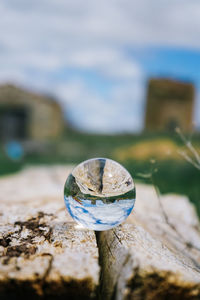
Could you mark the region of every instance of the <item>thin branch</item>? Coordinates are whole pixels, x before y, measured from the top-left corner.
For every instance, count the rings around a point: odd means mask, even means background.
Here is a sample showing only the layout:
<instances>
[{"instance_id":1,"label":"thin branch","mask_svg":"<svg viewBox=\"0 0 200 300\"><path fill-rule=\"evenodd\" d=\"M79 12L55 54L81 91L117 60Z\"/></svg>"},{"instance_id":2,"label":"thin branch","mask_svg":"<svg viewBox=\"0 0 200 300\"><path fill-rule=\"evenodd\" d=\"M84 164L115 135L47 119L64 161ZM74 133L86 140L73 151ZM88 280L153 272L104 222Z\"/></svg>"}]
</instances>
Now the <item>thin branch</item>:
<instances>
[{"instance_id":1,"label":"thin branch","mask_svg":"<svg viewBox=\"0 0 200 300\"><path fill-rule=\"evenodd\" d=\"M160 193L158 186L156 185L154 181L153 174L152 174L151 178L152 184L156 192L157 197L161 211L165 221L171 228L173 230L178 234L180 234L177 231L175 226L171 223L170 223L167 213L166 213L163 205L161 200Z\"/></svg>"},{"instance_id":2,"label":"thin branch","mask_svg":"<svg viewBox=\"0 0 200 300\"><path fill-rule=\"evenodd\" d=\"M199 154L192 144L190 140L189 142L185 137L180 129L181 128L176 128L175 130L176 132L179 136L185 145L194 157L194 158L196 161L196 162L192 159L186 154L184 152L184 154L179 152L184 158L194 166L199 169L200 169L200 156Z\"/></svg>"},{"instance_id":3,"label":"thin branch","mask_svg":"<svg viewBox=\"0 0 200 300\"><path fill-rule=\"evenodd\" d=\"M182 151L178 151L179 154L184 158L186 158L184 159L193 165L193 166L199 170L200 170L200 164L198 164L193 160L192 159L190 156L188 156L186 152Z\"/></svg>"},{"instance_id":4,"label":"thin branch","mask_svg":"<svg viewBox=\"0 0 200 300\"><path fill-rule=\"evenodd\" d=\"M157 197L158 199L159 205L161 209L162 214L167 225L176 233L180 240L185 246L185 248L190 249L194 249L198 251L200 251L200 248L197 247L190 242L186 241L184 237L170 221L162 203L160 195L160 192L158 187L155 183L154 181L153 174L152 175L152 183L156 192ZM200 268L200 265L198 265L198 268Z\"/></svg>"},{"instance_id":5,"label":"thin branch","mask_svg":"<svg viewBox=\"0 0 200 300\"><path fill-rule=\"evenodd\" d=\"M193 146L191 142L189 140L188 143L186 145L191 152L194 156L198 164L200 165L200 156L196 150Z\"/></svg>"}]
</instances>

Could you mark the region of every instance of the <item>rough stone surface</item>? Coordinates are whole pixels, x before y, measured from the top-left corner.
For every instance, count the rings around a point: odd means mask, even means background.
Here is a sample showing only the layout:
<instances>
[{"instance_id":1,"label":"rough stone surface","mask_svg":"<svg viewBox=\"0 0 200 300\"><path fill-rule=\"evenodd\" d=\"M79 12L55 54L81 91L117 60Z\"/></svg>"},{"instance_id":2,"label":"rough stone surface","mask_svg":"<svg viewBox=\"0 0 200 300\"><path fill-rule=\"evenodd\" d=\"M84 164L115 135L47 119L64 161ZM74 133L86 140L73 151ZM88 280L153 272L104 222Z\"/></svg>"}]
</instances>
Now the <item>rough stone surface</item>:
<instances>
[{"instance_id":1,"label":"rough stone surface","mask_svg":"<svg viewBox=\"0 0 200 300\"><path fill-rule=\"evenodd\" d=\"M36 168L29 168L15 175L5 177L0 179L0 295L0 299L33 299L37 298L48 299L89 299L94 298L99 280L98 250L96 244L95 235L93 231L86 230L76 225L68 215L65 207L63 197L63 185L71 167L38 167Z\"/></svg>"},{"instance_id":2,"label":"rough stone surface","mask_svg":"<svg viewBox=\"0 0 200 300\"><path fill-rule=\"evenodd\" d=\"M61 107L57 101L51 97L40 94L34 93L23 88L9 84L1 84L0 89L0 140L6 140L20 139L40 141L59 136L63 131L65 124ZM32 143L24 143L24 145L30 145L35 143L32 141Z\"/></svg>"},{"instance_id":3,"label":"rough stone surface","mask_svg":"<svg viewBox=\"0 0 200 300\"><path fill-rule=\"evenodd\" d=\"M124 299L148 300L171 299L200 299L200 229L199 222L193 207L186 197L182 196L170 195L159 197L152 186L145 186L138 184L136 186L136 203L133 211L125 223L121 226L106 232L102 232L97 236L100 253L100 262L102 266L101 283L101 292L104 299L115 299L119 300Z\"/></svg>"},{"instance_id":4,"label":"rough stone surface","mask_svg":"<svg viewBox=\"0 0 200 300\"><path fill-rule=\"evenodd\" d=\"M194 107L195 89L192 83L168 79L166 78L151 78L148 83L147 92L147 100L145 122L145 129L152 131L173 131L177 127L181 128L182 131L191 131L193 128L193 117Z\"/></svg>"}]
</instances>

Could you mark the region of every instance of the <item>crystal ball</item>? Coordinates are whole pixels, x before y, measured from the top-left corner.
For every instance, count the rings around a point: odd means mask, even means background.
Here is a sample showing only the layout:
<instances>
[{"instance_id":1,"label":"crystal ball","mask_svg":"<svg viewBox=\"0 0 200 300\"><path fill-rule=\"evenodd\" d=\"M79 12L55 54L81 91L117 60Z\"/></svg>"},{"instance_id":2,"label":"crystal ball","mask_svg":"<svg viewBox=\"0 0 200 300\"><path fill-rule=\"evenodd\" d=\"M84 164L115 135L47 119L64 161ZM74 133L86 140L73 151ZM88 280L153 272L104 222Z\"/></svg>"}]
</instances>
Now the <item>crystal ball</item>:
<instances>
[{"instance_id":1,"label":"crystal ball","mask_svg":"<svg viewBox=\"0 0 200 300\"><path fill-rule=\"evenodd\" d=\"M120 164L110 159L104 158L94 158L83 162L76 166L67 178L64 189L64 200L69 213L76 222L86 228L98 231L107 230L117 226L125 220L131 212L134 206L135 200L135 188L133 180L128 171Z\"/></svg>"}]
</instances>

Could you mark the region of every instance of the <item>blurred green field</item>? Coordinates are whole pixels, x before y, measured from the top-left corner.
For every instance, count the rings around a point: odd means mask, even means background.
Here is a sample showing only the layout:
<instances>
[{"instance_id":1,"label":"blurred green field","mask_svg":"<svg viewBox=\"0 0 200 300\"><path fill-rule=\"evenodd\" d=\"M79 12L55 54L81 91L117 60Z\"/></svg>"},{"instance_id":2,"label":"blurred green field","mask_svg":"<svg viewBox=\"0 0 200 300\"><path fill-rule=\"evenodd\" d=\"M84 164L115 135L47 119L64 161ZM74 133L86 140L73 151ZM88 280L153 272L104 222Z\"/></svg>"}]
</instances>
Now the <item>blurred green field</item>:
<instances>
[{"instance_id":1,"label":"blurred green field","mask_svg":"<svg viewBox=\"0 0 200 300\"><path fill-rule=\"evenodd\" d=\"M152 174L154 183L157 185L161 193L175 193L187 195L195 205L200 216L200 171L181 157L177 150L186 150L186 147L180 138L177 134L160 134L124 135L102 135L88 134L72 131L68 131L66 135L59 139L46 142L42 142L27 151L22 160L18 161L11 160L5 153L3 145L0 145L0 174L1 176L15 172L21 169L25 166L29 165L48 164L76 164L86 159L94 157L106 157L117 160L123 164L130 172L135 180L147 183L152 183L152 177L147 175ZM195 148L198 152L200 148L200 136L195 134L192 138L192 142Z\"/></svg>"}]
</instances>

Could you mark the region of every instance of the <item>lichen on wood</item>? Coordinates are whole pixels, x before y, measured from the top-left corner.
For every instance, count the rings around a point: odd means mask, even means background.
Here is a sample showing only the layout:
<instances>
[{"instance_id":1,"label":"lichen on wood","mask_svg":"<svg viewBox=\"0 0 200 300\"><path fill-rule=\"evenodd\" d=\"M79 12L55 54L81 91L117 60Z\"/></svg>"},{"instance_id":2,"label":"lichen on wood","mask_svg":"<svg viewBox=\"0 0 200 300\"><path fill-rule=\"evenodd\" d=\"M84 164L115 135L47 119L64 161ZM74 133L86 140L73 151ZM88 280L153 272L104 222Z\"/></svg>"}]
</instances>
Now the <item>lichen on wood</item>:
<instances>
[{"instance_id":1,"label":"lichen on wood","mask_svg":"<svg viewBox=\"0 0 200 300\"><path fill-rule=\"evenodd\" d=\"M90 299L98 297L104 300L126 300L130 299L139 300L152 300L173 299L181 300L190 299L195 300L200 299L200 229L199 222L193 206L186 197L173 195L159 196L154 187L145 185L137 184L136 189L137 194L135 208L125 223L111 230L95 233L77 226L68 215L64 206L63 193L64 183L71 167L32 167L13 175L0 178L0 299Z\"/></svg>"},{"instance_id":2,"label":"lichen on wood","mask_svg":"<svg viewBox=\"0 0 200 300\"><path fill-rule=\"evenodd\" d=\"M34 299L57 299L61 298L70 299L91 299L95 297L99 279L98 251L94 232L78 227L67 214L64 204L63 195L63 184L70 169L65 167L42 167L38 168L29 168L17 174L0 179L0 188L1 192L0 197L0 299L23 299L27 298Z\"/></svg>"}]
</instances>

